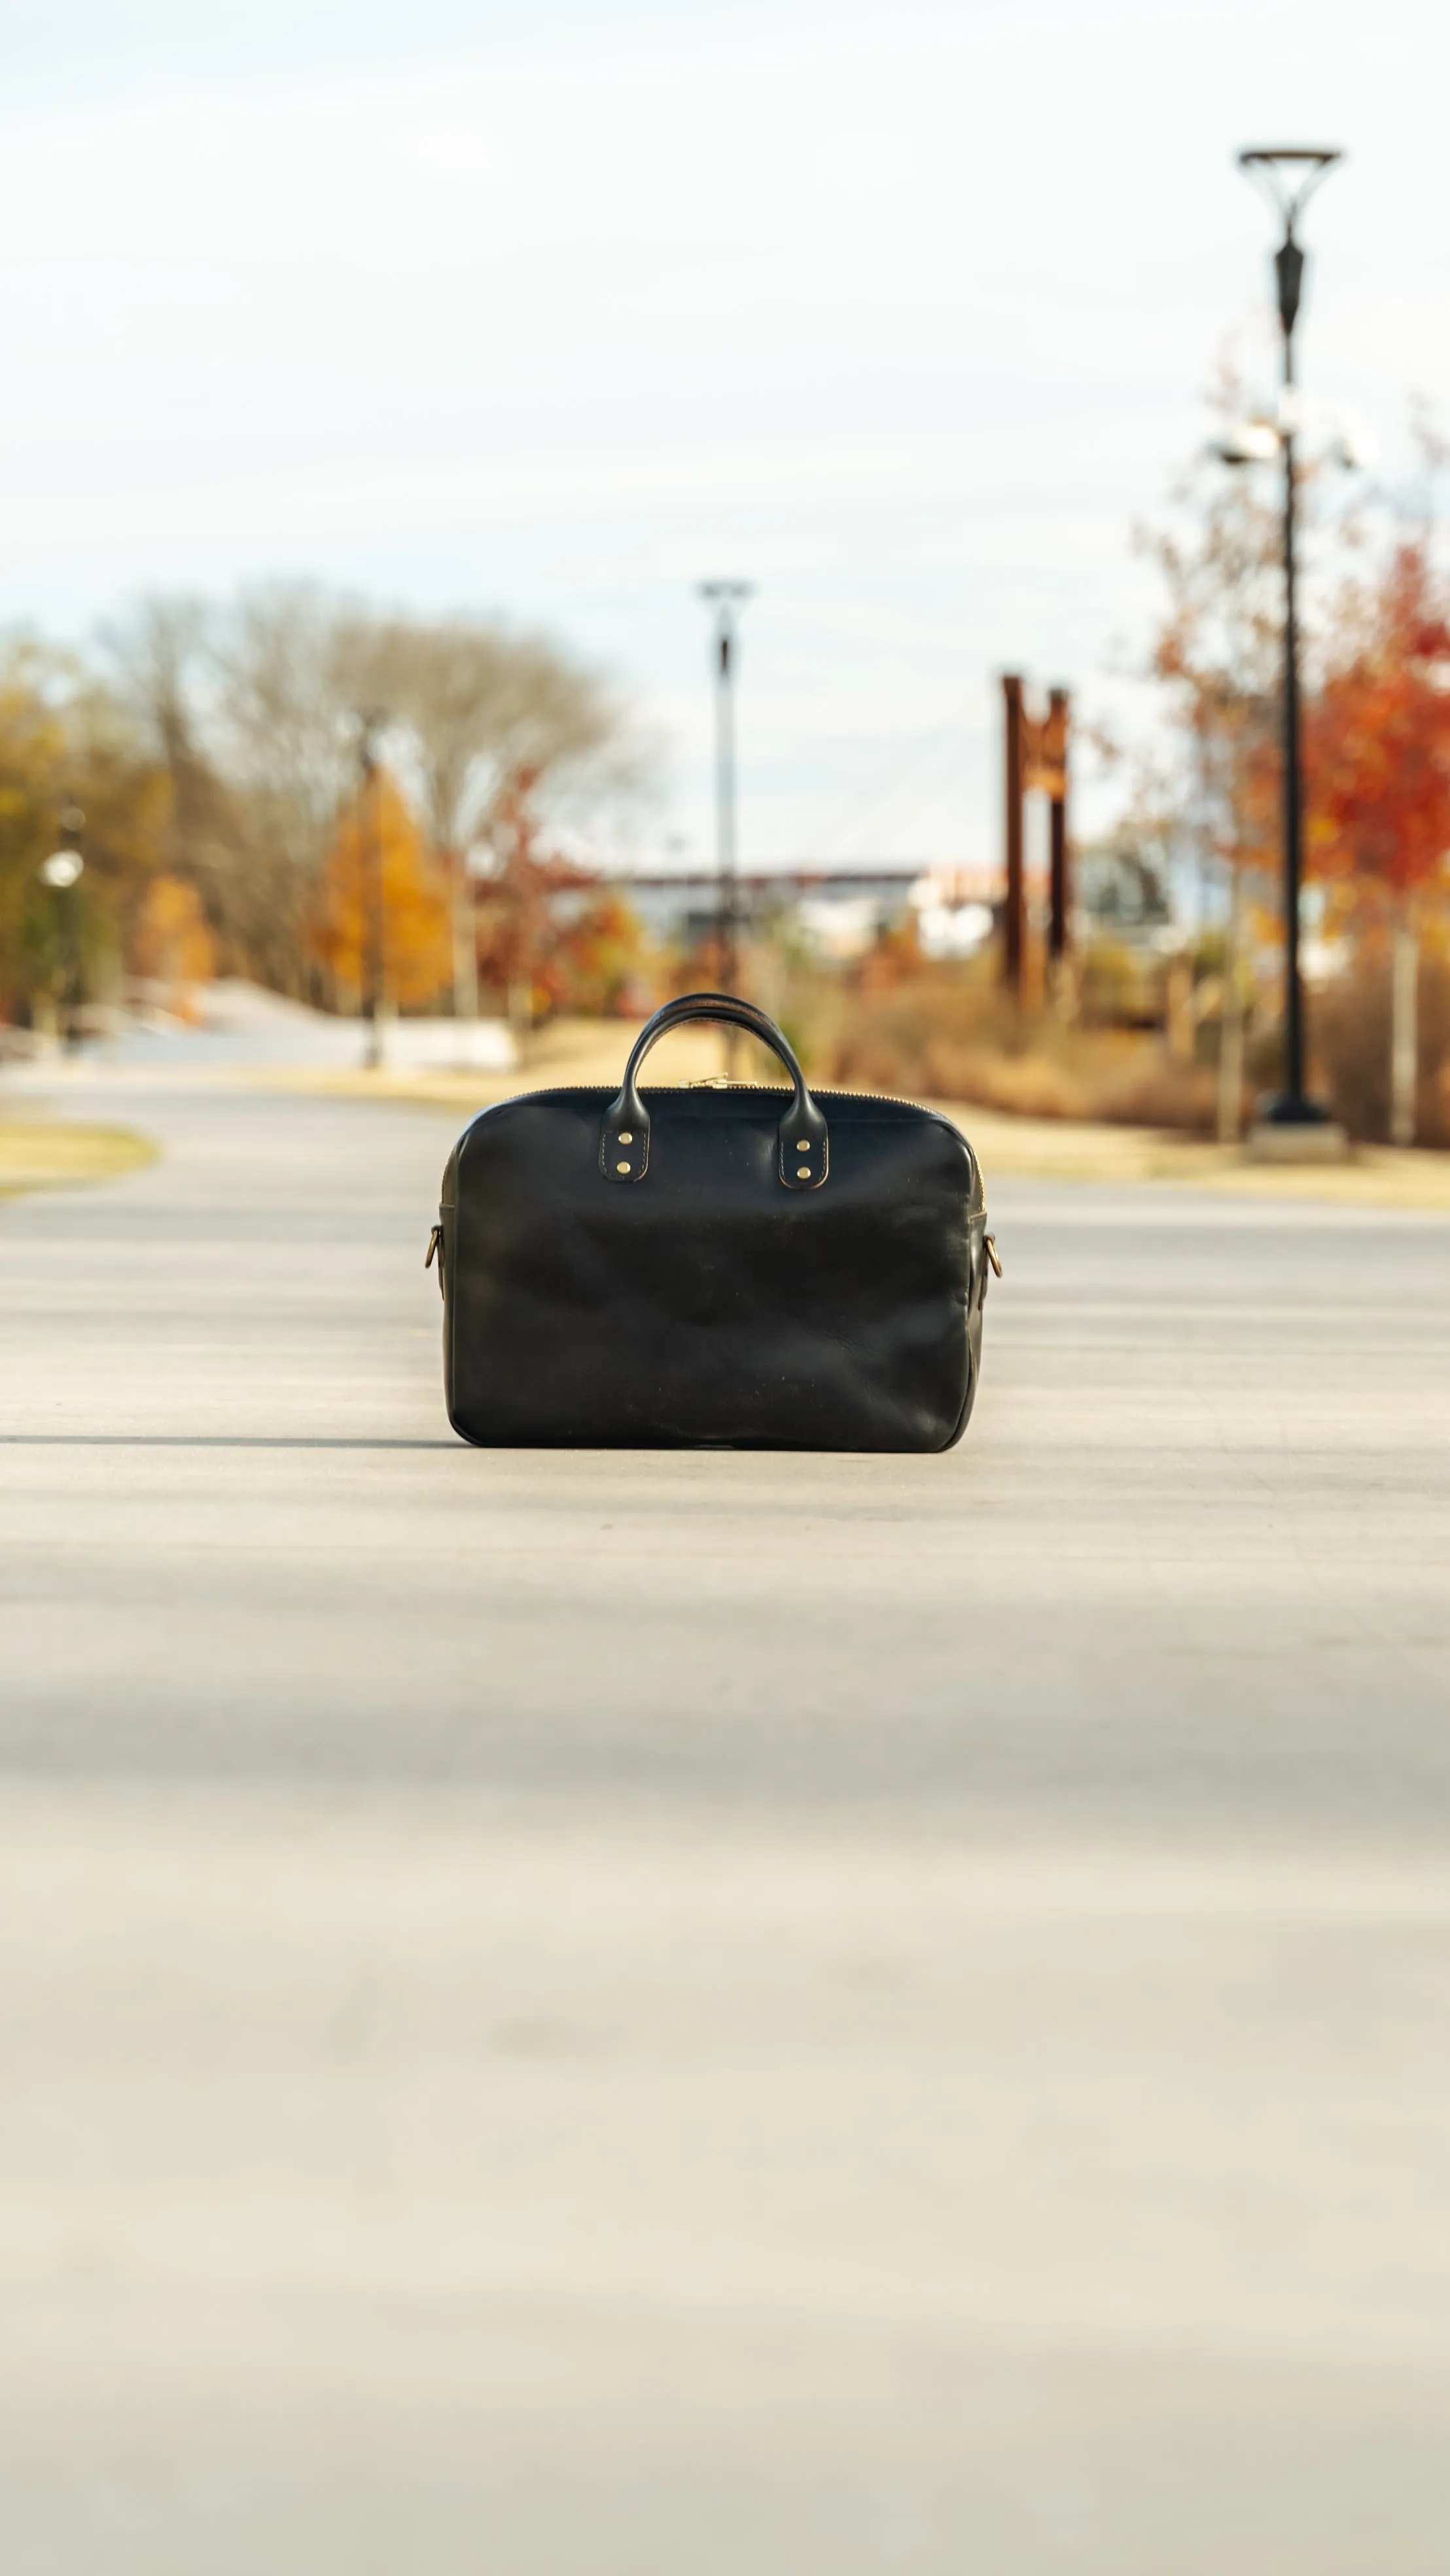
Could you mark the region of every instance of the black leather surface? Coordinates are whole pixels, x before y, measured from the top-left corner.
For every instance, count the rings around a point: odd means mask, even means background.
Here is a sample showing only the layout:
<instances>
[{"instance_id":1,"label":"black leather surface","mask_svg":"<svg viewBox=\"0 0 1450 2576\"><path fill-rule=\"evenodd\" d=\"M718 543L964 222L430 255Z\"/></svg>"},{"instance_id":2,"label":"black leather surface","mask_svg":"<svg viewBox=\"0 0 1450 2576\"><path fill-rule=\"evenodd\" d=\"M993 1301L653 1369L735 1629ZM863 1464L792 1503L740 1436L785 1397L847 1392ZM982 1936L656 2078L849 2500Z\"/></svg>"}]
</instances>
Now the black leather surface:
<instances>
[{"instance_id":1,"label":"black leather surface","mask_svg":"<svg viewBox=\"0 0 1450 2576\"><path fill-rule=\"evenodd\" d=\"M985 1219L975 1157L948 1120L902 1103L828 1092L805 1097L829 1142L829 1173L806 1188L782 1180L781 1121L799 1110L802 1082L789 1093L767 1087L636 1090L649 1127L648 1167L626 1188L602 1169L601 1125L623 1099L590 1087L532 1094L484 1110L465 1131L447 1169L443 1197L446 1388L451 1421L464 1438L484 1445L697 1445L935 1451L948 1447L966 1425L979 1368Z\"/></svg>"}]
</instances>

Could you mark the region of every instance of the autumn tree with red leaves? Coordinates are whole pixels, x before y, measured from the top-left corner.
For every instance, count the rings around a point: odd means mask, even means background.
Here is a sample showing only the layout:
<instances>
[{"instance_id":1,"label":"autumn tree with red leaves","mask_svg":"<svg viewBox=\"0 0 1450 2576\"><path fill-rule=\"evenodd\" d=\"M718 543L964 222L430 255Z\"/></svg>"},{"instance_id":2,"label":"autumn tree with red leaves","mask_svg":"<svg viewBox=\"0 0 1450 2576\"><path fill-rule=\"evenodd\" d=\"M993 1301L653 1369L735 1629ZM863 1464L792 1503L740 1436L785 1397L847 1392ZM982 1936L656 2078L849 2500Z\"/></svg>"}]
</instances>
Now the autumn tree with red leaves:
<instances>
[{"instance_id":1,"label":"autumn tree with red leaves","mask_svg":"<svg viewBox=\"0 0 1450 2576\"><path fill-rule=\"evenodd\" d=\"M1333 591L1332 559L1368 561L1364 508L1312 465L1300 474L1300 516L1318 528L1319 577L1303 601L1306 676L1304 756L1309 817L1307 872L1330 886L1334 912L1354 926L1361 949L1392 943L1391 1132L1405 1142L1414 1134L1420 939L1436 908L1450 845L1450 585L1437 569L1428 517L1412 535L1401 530L1373 569ZM1242 1075L1244 985L1238 968L1248 883L1278 880L1282 829L1282 538L1276 494L1267 478L1228 471L1209 448L1175 492L1172 518L1138 538L1162 581L1163 604L1143 674L1158 686L1166 721L1139 765L1129 828L1169 849L1188 845L1231 887L1220 1030L1220 1135L1237 1135ZM1223 368L1211 401L1226 429L1251 408L1232 367ZM1416 430L1428 490L1445 454L1423 422Z\"/></svg>"},{"instance_id":2,"label":"autumn tree with red leaves","mask_svg":"<svg viewBox=\"0 0 1450 2576\"><path fill-rule=\"evenodd\" d=\"M1169 855L1189 845L1202 875L1228 883L1229 898L1221 982L1218 1135L1227 1142L1240 1132L1244 1078L1247 890L1252 879L1277 879L1282 847L1282 528L1277 495L1270 480L1225 467L1215 444L1205 449L1172 489L1170 516L1136 532L1136 549L1158 573L1162 605L1140 675L1156 687L1164 718L1153 739L1137 756L1126 828L1137 841ZM1210 406L1223 437L1252 410L1249 392L1232 361L1224 359L1210 392ZM1312 470L1301 478L1301 508L1310 513L1320 496Z\"/></svg>"},{"instance_id":3,"label":"autumn tree with red leaves","mask_svg":"<svg viewBox=\"0 0 1450 2576\"><path fill-rule=\"evenodd\" d=\"M1313 700L1306 737L1311 866L1345 890L1362 929L1390 933L1393 940L1391 1130L1395 1142L1413 1142L1418 1047L1416 1029L1420 934L1427 902L1445 883L1450 841L1450 590L1433 563L1428 529L1397 545L1379 581L1345 595L1323 681Z\"/></svg>"},{"instance_id":4,"label":"autumn tree with red leaves","mask_svg":"<svg viewBox=\"0 0 1450 2576\"><path fill-rule=\"evenodd\" d=\"M1312 708L1307 748L1313 807L1311 853L1318 872L1353 879L1359 888L1400 910L1440 877L1450 842L1450 601L1431 561L1424 535L1398 545L1380 585L1351 601L1342 636Z\"/></svg>"},{"instance_id":5,"label":"autumn tree with red leaves","mask_svg":"<svg viewBox=\"0 0 1450 2576\"><path fill-rule=\"evenodd\" d=\"M626 903L590 870L547 848L535 798L541 775L537 765L525 763L506 776L489 813L485 837L495 868L478 882L476 914L478 982L498 994L520 1034L558 1009L610 1014L628 1002L639 980L643 945L638 921Z\"/></svg>"}]
</instances>

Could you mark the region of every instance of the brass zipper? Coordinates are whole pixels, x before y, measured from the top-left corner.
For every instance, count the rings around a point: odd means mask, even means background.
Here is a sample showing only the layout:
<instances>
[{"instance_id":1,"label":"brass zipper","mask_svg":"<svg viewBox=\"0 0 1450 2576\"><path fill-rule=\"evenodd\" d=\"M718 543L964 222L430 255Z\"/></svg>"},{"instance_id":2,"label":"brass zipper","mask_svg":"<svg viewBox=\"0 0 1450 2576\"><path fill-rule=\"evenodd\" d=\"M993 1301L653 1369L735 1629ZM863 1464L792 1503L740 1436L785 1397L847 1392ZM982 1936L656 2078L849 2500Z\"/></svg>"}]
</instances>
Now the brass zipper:
<instances>
[{"instance_id":1,"label":"brass zipper","mask_svg":"<svg viewBox=\"0 0 1450 2576\"><path fill-rule=\"evenodd\" d=\"M752 1092L771 1091L773 1095L790 1097L790 1086L731 1081L727 1076L701 1077L686 1083L645 1086L653 1090L679 1093L706 1088L742 1090ZM870 1094L833 1087L811 1096L825 1098L848 1098L888 1105L912 1106L928 1117L941 1114L901 1095ZM536 1092L510 1096L517 1099L542 1099L567 1091L597 1091L605 1101L618 1096L607 1084L554 1085ZM993 1272L1000 1279L1004 1274L994 1235L985 1235L985 1247ZM432 1262L435 1246L442 1255L442 1228L434 1226L425 1267ZM979 1179L982 1173L974 1151L968 1144ZM442 1262L440 1256L439 1273L442 1287Z\"/></svg>"},{"instance_id":2,"label":"brass zipper","mask_svg":"<svg viewBox=\"0 0 1450 2576\"><path fill-rule=\"evenodd\" d=\"M678 1093L708 1088L759 1092L770 1091L773 1095L790 1097L790 1086L731 1081L726 1076L696 1078L687 1082L670 1084L646 1083L640 1089ZM835 1086L824 1087L808 1086L814 1099L845 1098L912 1107L928 1116L941 1115L925 1104L902 1095L871 1094ZM509 1100L538 1099L554 1096L562 1092L597 1092L606 1100L617 1096L618 1086L579 1083L549 1086L537 1091L507 1096ZM503 1100L487 1106L504 1106Z\"/></svg>"}]
</instances>

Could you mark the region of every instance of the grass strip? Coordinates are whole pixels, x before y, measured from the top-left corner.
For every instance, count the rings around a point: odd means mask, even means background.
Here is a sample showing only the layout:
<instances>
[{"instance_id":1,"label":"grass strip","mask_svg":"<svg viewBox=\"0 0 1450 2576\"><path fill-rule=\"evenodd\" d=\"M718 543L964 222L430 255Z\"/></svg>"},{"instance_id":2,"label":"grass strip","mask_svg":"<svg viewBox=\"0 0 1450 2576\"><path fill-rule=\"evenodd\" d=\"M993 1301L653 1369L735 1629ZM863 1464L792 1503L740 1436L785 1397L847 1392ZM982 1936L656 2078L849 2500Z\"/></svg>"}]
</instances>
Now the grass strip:
<instances>
[{"instance_id":1,"label":"grass strip","mask_svg":"<svg viewBox=\"0 0 1450 2576\"><path fill-rule=\"evenodd\" d=\"M150 1140L130 1130L110 1126L43 1121L20 1122L0 1119L0 1198L36 1189L72 1187L117 1177L153 1162L157 1149Z\"/></svg>"}]
</instances>

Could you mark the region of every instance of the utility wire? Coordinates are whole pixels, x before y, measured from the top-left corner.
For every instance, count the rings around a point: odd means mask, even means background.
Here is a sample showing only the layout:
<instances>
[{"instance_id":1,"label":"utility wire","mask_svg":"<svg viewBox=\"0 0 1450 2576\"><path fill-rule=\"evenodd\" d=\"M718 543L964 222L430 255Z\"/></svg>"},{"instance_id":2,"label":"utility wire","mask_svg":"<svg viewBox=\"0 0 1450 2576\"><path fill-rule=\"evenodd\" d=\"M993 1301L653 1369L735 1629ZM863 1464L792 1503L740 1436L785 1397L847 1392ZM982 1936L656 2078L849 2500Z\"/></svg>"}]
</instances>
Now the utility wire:
<instances>
[{"instance_id":1,"label":"utility wire","mask_svg":"<svg viewBox=\"0 0 1450 2576\"><path fill-rule=\"evenodd\" d=\"M887 769L874 791L855 792L844 809L836 804L832 819L821 832L805 841L812 858L802 866L842 855L842 845L878 815L904 788L916 784L940 762L944 752L961 746L964 736L963 720L959 716L914 737L905 750L895 746Z\"/></svg>"}]
</instances>

